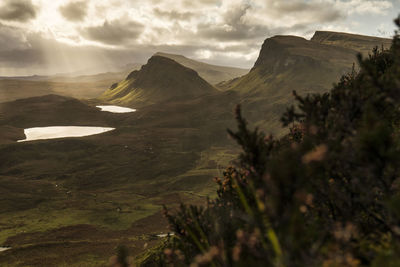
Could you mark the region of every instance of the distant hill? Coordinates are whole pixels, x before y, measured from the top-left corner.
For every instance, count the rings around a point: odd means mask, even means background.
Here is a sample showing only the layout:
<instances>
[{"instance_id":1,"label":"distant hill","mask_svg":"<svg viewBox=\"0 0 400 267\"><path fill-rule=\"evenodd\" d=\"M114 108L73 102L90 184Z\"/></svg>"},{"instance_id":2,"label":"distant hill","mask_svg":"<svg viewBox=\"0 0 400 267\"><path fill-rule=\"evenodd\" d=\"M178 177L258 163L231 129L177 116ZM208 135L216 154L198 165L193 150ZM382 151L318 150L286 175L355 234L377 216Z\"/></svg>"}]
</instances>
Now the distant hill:
<instances>
[{"instance_id":1,"label":"distant hill","mask_svg":"<svg viewBox=\"0 0 400 267\"><path fill-rule=\"evenodd\" d=\"M285 108L293 102L292 90L294 90L303 95L308 93L325 92L331 88L333 83L338 81L340 76L350 71L353 64L357 62L356 55L360 52L366 53L375 46L387 46L390 40L380 38L347 34L327 32L317 32L311 41L303 38L294 36L276 36L266 39L263 44L258 58L250 72L246 76L216 85L222 90L233 90L240 94L249 118L265 126L273 133L279 133L279 119Z\"/></svg>"},{"instance_id":2,"label":"distant hill","mask_svg":"<svg viewBox=\"0 0 400 267\"><path fill-rule=\"evenodd\" d=\"M18 99L45 95L50 94L56 94L84 99L93 98L97 97L103 93L110 85L123 79L133 70L140 69L141 64L129 64L117 72L110 72L87 75L73 76L73 74L64 74L49 76L41 76L37 75L12 77L0 77L0 102L12 101Z\"/></svg>"},{"instance_id":3,"label":"distant hill","mask_svg":"<svg viewBox=\"0 0 400 267\"><path fill-rule=\"evenodd\" d=\"M215 88L199 76L197 72L182 65L171 59L160 56L154 56L149 59L147 64L143 66L139 71L134 71L128 75L126 79L110 87L99 99L103 101L107 101L113 103L129 105L133 105L136 107L173 100L183 100L219 92Z\"/></svg>"},{"instance_id":4,"label":"distant hill","mask_svg":"<svg viewBox=\"0 0 400 267\"><path fill-rule=\"evenodd\" d=\"M0 125L21 128L35 127L72 125L81 126L109 126L106 121L111 114L101 112L98 108L90 106L77 99L51 94L48 95L26 98L8 102L0 103Z\"/></svg>"},{"instance_id":5,"label":"distant hill","mask_svg":"<svg viewBox=\"0 0 400 267\"><path fill-rule=\"evenodd\" d=\"M161 52L159 52L154 55L166 57L172 59L182 65L189 68L194 70L204 79L211 84L215 84L219 83L223 81L227 81L244 75L248 73L249 69L245 69L223 66L213 65L201 62L187 58L181 55L170 54Z\"/></svg>"},{"instance_id":6,"label":"distant hill","mask_svg":"<svg viewBox=\"0 0 400 267\"><path fill-rule=\"evenodd\" d=\"M120 80L122 76L116 77L103 77L106 79L96 81L90 80L86 81L80 80L72 81L75 79L69 78L62 81L46 80L35 80L35 81L23 79L14 79L10 78L6 79L0 79L0 103L24 98L39 96L50 94L56 94L83 99L95 98L104 92L104 90L114 83Z\"/></svg>"}]
</instances>

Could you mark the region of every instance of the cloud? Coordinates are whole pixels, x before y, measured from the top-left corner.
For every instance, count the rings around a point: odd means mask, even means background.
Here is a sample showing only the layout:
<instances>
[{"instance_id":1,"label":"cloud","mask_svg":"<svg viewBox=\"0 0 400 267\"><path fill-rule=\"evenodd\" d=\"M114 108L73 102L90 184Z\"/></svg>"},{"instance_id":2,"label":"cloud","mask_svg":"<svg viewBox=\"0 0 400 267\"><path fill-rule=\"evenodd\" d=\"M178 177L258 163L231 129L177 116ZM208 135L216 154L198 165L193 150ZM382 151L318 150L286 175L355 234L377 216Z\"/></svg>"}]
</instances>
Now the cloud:
<instances>
[{"instance_id":1,"label":"cloud","mask_svg":"<svg viewBox=\"0 0 400 267\"><path fill-rule=\"evenodd\" d=\"M26 38L24 32L24 31L18 28L4 25L0 23L0 51L8 51L14 49L22 49L30 47L28 46L30 45L26 42Z\"/></svg>"},{"instance_id":2,"label":"cloud","mask_svg":"<svg viewBox=\"0 0 400 267\"><path fill-rule=\"evenodd\" d=\"M60 7L59 10L63 17L68 20L74 22L76 22L83 21L87 15L88 3L87 1L81 1L77 2L72 2Z\"/></svg>"},{"instance_id":3,"label":"cloud","mask_svg":"<svg viewBox=\"0 0 400 267\"><path fill-rule=\"evenodd\" d=\"M82 35L86 38L90 40L99 42L104 44L113 45L127 45L133 43L141 33L144 27L142 24L134 21L126 21L115 20L110 22L106 20L103 25L86 27L81 30Z\"/></svg>"},{"instance_id":4,"label":"cloud","mask_svg":"<svg viewBox=\"0 0 400 267\"><path fill-rule=\"evenodd\" d=\"M334 4L338 7L349 14L375 14L383 15L387 14L388 11L393 8L393 3L389 1L381 0L350 0L348 1L338 1Z\"/></svg>"},{"instance_id":5,"label":"cloud","mask_svg":"<svg viewBox=\"0 0 400 267\"><path fill-rule=\"evenodd\" d=\"M146 62L148 57L157 51L162 51L180 54L197 59L201 59L214 64L250 67L256 59L262 42L273 35L297 35L310 38L316 30L344 31L368 35L392 33L394 29L392 22L400 5L399 0L250 0L150 0L146 1L130 0L0 0L0 19L4 25L0 26L0 47L2 64L6 58L8 65L29 66L61 72L65 69L56 60L77 60L82 63L86 54L92 55L95 59L103 57L104 61L124 64L135 61ZM31 23L21 24L25 16L10 16L15 6L33 4L37 7L25 17L32 18ZM13 21L3 19L12 17ZM64 56L59 55L63 50Z\"/></svg>"},{"instance_id":6,"label":"cloud","mask_svg":"<svg viewBox=\"0 0 400 267\"><path fill-rule=\"evenodd\" d=\"M323 23L335 21L343 17L342 10L333 3L332 4L329 0L324 2L316 0L307 1L303 1L297 0L289 1L269 0L267 6L271 6L270 7L267 12L269 15L274 17L280 20L283 20L288 17L294 17L298 21L306 21L310 23L321 22Z\"/></svg>"},{"instance_id":7,"label":"cloud","mask_svg":"<svg viewBox=\"0 0 400 267\"><path fill-rule=\"evenodd\" d=\"M192 12L180 12L175 10L169 11L164 11L158 8L154 8L153 11L155 16L161 17L165 18L169 20L190 20L195 14Z\"/></svg>"},{"instance_id":8,"label":"cloud","mask_svg":"<svg viewBox=\"0 0 400 267\"><path fill-rule=\"evenodd\" d=\"M182 6L192 9L195 8L201 8L213 6L220 6L223 1L221 0L195 0L197 1L189 0L182 0L181 2Z\"/></svg>"},{"instance_id":9,"label":"cloud","mask_svg":"<svg viewBox=\"0 0 400 267\"><path fill-rule=\"evenodd\" d=\"M333 4L314 1L307 2L298 0L289 1L271 0L265 1L245 1L247 2L238 1L223 5L220 7L221 16L219 21L212 20L206 23L199 23L197 27L198 29L198 36L224 42L235 41L247 42L258 41L274 34L292 34L295 32L307 32L309 27L313 27L317 24L337 21L343 17L341 13Z\"/></svg>"},{"instance_id":10,"label":"cloud","mask_svg":"<svg viewBox=\"0 0 400 267\"><path fill-rule=\"evenodd\" d=\"M137 49L115 49L92 46L79 46L75 47L46 38L38 33L32 33L20 38L17 36L12 40L12 44L16 46L5 49L0 49L0 76L21 75L30 75L34 74L45 75L59 73L65 73L86 70L90 72L98 72L113 71L118 67L128 63L141 62L145 62L145 58L137 57L142 52ZM10 36L10 30L3 34L0 27L0 45L4 37ZM147 53L147 57L151 54Z\"/></svg>"},{"instance_id":11,"label":"cloud","mask_svg":"<svg viewBox=\"0 0 400 267\"><path fill-rule=\"evenodd\" d=\"M211 21L207 23L200 23L197 28L198 30L198 35L205 38L222 41L226 41L241 40L243 41L257 37L264 36L264 37L269 35L269 30L267 25L263 25L254 23L248 23L245 19L245 17L251 8L250 4L240 4L228 7L223 14L222 19L217 25L215 22Z\"/></svg>"},{"instance_id":12,"label":"cloud","mask_svg":"<svg viewBox=\"0 0 400 267\"><path fill-rule=\"evenodd\" d=\"M13 21L26 22L30 20L35 18L37 14L36 8L33 4L31 0L5 0L3 4L3 5L0 6L0 20Z\"/></svg>"}]
</instances>

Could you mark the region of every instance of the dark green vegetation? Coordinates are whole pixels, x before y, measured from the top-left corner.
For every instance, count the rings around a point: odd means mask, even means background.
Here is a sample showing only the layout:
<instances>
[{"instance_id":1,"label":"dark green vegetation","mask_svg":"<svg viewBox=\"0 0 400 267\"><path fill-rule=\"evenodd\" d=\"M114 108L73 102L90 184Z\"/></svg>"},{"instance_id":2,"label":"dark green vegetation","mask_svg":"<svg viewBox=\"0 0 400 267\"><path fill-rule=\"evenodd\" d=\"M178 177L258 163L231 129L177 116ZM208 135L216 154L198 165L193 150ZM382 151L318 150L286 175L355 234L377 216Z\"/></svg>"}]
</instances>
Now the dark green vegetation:
<instances>
[{"instance_id":1,"label":"dark green vegetation","mask_svg":"<svg viewBox=\"0 0 400 267\"><path fill-rule=\"evenodd\" d=\"M313 94L303 97L295 93L296 107L289 107L282 117L283 124L290 127L290 132L279 140L265 135L257 129L251 131L239 108L235 111L239 130L228 132L243 149L235 166L227 168L222 179L216 179L218 186L216 199L207 202L207 206L181 205L178 212L166 212L171 229L177 234L158 247L159 251L149 255L141 264L148 266L231 266L400 266L400 153L400 37L396 34L390 49L380 51L376 49L365 59L359 58L360 70L344 75L329 93ZM396 22L400 28L400 17Z\"/></svg>"},{"instance_id":2,"label":"dark green vegetation","mask_svg":"<svg viewBox=\"0 0 400 267\"><path fill-rule=\"evenodd\" d=\"M238 151L232 140L227 139L226 128L233 128L235 124L232 112L237 103L242 102L251 124L266 125L265 131L283 134L288 130L281 127L278 119L287 103L291 103L291 90L297 88L300 95L306 93L309 87L318 92L328 90L333 78L329 75L324 82L316 65L320 64L330 70L337 70L338 75L349 69L355 60L355 51L317 43L307 46L310 41L292 37L276 37L266 40L274 46L264 45L257 63L250 73L242 78L226 83L231 85L248 80L248 85L241 90L235 86L234 90L218 91L195 72L166 57L156 56L141 70L133 73L125 80L112 87L99 99L81 100L63 96L49 95L24 99L0 104L0 242L0 246L12 246L11 250L0 252L0 266L64 266L105 266L118 244L125 244L132 256L142 251L147 243L149 247L156 244L158 240L153 235L167 231L160 213L163 204L173 208L180 202L191 203L205 203L205 196L215 196L215 185L210 177L223 175L221 169L234 159ZM15 143L22 136L24 127L82 125L116 127L115 131L89 137ZM114 114L100 111L93 106L109 101L137 108L136 103L141 105L136 113ZM298 76L291 78L288 73L302 73L304 67L308 70L307 79L302 79ZM327 64L322 62L327 59L325 50L332 51L334 57ZM144 98L123 98L138 91ZM122 98L109 97L112 92L120 92ZM269 66L282 66L271 70ZM345 55L350 57L343 64ZM288 66L280 62L292 62Z\"/></svg>"}]
</instances>

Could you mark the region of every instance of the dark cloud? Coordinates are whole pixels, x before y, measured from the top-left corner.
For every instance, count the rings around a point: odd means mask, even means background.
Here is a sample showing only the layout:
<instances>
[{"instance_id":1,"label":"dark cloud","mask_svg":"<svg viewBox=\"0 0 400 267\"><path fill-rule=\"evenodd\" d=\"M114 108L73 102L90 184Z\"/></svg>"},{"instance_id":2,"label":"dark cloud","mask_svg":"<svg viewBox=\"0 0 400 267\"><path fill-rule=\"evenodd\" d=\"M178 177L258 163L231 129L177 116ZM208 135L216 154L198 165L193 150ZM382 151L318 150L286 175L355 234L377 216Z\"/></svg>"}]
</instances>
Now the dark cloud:
<instances>
[{"instance_id":1,"label":"dark cloud","mask_svg":"<svg viewBox=\"0 0 400 267\"><path fill-rule=\"evenodd\" d=\"M7 26L0 23L0 51L6 51L14 49L22 49L29 46L30 45L26 43L24 31L20 29L15 27Z\"/></svg>"},{"instance_id":2,"label":"dark cloud","mask_svg":"<svg viewBox=\"0 0 400 267\"><path fill-rule=\"evenodd\" d=\"M250 43L255 40L260 40L274 34L284 34L296 31L305 31L308 27L313 26L317 23L326 23L336 21L343 18L343 14L331 4L313 3L301 1L292 1L270 0L269 3L270 7L264 10L266 17L272 17L282 20L282 26L275 26L271 27L265 23L252 21L247 19L254 13L256 7L248 3L236 5L232 5L222 16L222 22L217 24L211 22L198 24L198 37L207 38L223 42L232 41L238 41ZM298 23L289 26L284 23L285 17L290 18L297 18Z\"/></svg>"},{"instance_id":3,"label":"dark cloud","mask_svg":"<svg viewBox=\"0 0 400 267\"><path fill-rule=\"evenodd\" d=\"M312 1L298 1L300 0L289 1L274 0L270 3L273 7L271 14L277 18L281 18L284 16L294 16L298 15L304 19L309 19L315 22L330 22L335 21L343 17L341 10L337 8L330 2L324 3Z\"/></svg>"},{"instance_id":4,"label":"dark cloud","mask_svg":"<svg viewBox=\"0 0 400 267\"><path fill-rule=\"evenodd\" d=\"M170 20L190 20L195 14L191 12L180 12L175 10L169 11L164 11L158 8L154 8L153 11L155 16L160 17L166 18Z\"/></svg>"},{"instance_id":5,"label":"dark cloud","mask_svg":"<svg viewBox=\"0 0 400 267\"><path fill-rule=\"evenodd\" d=\"M231 8L224 14L223 19L223 23L217 25L210 23L203 23L198 25L198 35L205 38L209 38L221 41L248 40L250 39L263 37L269 35L269 28L265 25L254 25L246 23L243 19L251 6L247 4L237 5Z\"/></svg>"},{"instance_id":6,"label":"dark cloud","mask_svg":"<svg viewBox=\"0 0 400 267\"><path fill-rule=\"evenodd\" d=\"M183 0L182 2L183 6L188 7L192 7L192 8L196 7L207 6L215 6L220 5L222 4L222 0L195 0L197 1L189 0Z\"/></svg>"},{"instance_id":7,"label":"dark cloud","mask_svg":"<svg viewBox=\"0 0 400 267\"><path fill-rule=\"evenodd\" d=\"M99 42L106 44L117 45L124 45L132 43L141 33L145 27L143 25L137 22L133 21L124 22L115 20L117 21L110 21L112 22L105 21L103 25L83 28L81 31L82 34L86 39Z\"/></svg>"},{"instance_id":8,"label":"dark cloud","mask_svg":"<svg viewBox=\"0 0 400 267\"><path fill-rule=\"evenodd\" d=\"M35 18L37 13L36 8L33 4L31 0L3 0L4 2L0 7L0 19L4 20L13 21L26 22L30 20Z\"/></svg>"},{"instance_id":9,"label":"dark cloud","mask_svg":"<svg viewBox=\"0 0 400 267\"><path fill-rule=\"evenodd\" d=\"M87 14L88 4L87 6L87 1L80 1L78 2L72 2L63 6L60 7L59 10L62 16L65 18L70 21L76 22L83 21L85 18Z\"/></svg>"},{"instance_id":10,"label":"dark cloud","mask_svg":"<svg viewBox=\"0 0 400 267\"><path fill-rule=\"evenodd\" d=\"M89 70L93 73L99 73L109 71L113 71L116 67L131 63L145 63L156 51L160 51L177 54L181 54L193 58L197 58L200 47L196 44L188 45L169 45L165 44L159 45L145 44L128 46L124 48L115 49L103 47L85 46L76 46L72 47L66 44L61 43L53 39L48 39L43 37L38 33L33 33L23 36L18 28L13 28L5 26L0 28L0 45L5 44L7 40L13 40L6 49L0 49L0 61L2 64L0 68L0 76L41 74L43 75L83 70ZM216 48L211 44L201 46L201 50L217 51L218 55L208 63L236 66L240 66L244 62L238 62L234 58L218 53L225 51L221 48ZM249 50L248 46L232 46L228 51L234 51ZM252 65L252 59L247 65ZM259 49L258 44L254 48Z\"/></svg>"},{"instance_id":11,"label":"dark cloud","mask_svg":"<svg viewBox=\"0 0 400 267\"><path fill-rule=\"evenodd\" d=\"M61 20L49 21L52 16L43 13L36 17L38 10L32 3L45 8L51 0L0 0L0 20L15 27L0 25L0 75L9 67L8 73L22 73L24 69L32 74L37 73L67 72L69 68L95 68L107 71L107 65L123 64L135 62L145 62L156 50L183 55L197 59L203 59L209 63L244 67L253 65L261 45L265 39L274 35L292 34L310 37L315 30L323 28L344 31L360 28L351 24L349 18L353 14L381 14L390 7L388 1L380 0L369 1L365 0L293 0L287 1L275 0L114 0L91 1L87 0L63 0L64 6L54 5L55 9L50 11L57 12L70 22L83 22L78 25ZM4 20L27 21L37 17L36 23L14 24ZM93 46L88 46L84 39L98 42ZM385 26L379 34L384 35ZM65 31L62 23L66 24ZM14 26L19 24L21 29ZM355 19L358 23L363 21Z\"/></svg>"},{"instance_id":12,"label":"dark cloud","mask_svg":"<svg viewBox=\"0 0 400 267\"><path fill-rule=\"evenodd\" d=\"M296 1L298 2L296 2L275 1L274 2L274 9L279 12L286 12L290 13L295 12L301 12L306 11L311 9L315 9L315 7L316 3L311 3Z\"/></svg>"}]
</instances>

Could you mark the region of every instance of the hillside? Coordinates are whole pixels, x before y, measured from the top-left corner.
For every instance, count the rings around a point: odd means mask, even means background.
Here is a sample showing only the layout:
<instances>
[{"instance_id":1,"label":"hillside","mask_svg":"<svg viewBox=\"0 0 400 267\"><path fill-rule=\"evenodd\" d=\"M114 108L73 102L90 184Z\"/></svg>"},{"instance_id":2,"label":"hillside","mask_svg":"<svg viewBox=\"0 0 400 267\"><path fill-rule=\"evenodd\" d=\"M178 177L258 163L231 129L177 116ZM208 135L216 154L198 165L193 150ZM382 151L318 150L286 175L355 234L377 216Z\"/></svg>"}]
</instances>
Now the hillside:
<instances>
[{"instance_id":1,"label":"hillside","mask_svg":"<svg viewBox=\"0 0 400 267\"><path fill-rule=\"evenodd\" d=\"M211 84L215 84L219 83L223 81L227 81L244 75L248 73L249 69L245 69L223 66L213 65L205 63L190 59L181 55L171 54L159 52L154 55L170 58L175 61L184 66L194 70L204 79Z\"/></svg>"},{"instance_id":2,"label":"hillside","mask_svg":"<svg viewBox=\"0 0 400 267\"><path fill-rule=\"evenodd\" d=\"M144 245L153 246L160 240L156 235L167 231L161 212L162 205L174 206L182 201L186 203L204 203L206 197L214 188L212 177L219 175L222 169L238 153L225 133L226 127L234 127L232 111L238 100L235 92L218 93L177 102L165 102L140 108L137 112L121 114L105 112L76 99L53 95L24 99L0 104L0 108L3 118L0 122L0 208L1 216L0 246L10 246L14 249L0 253L0 266L12 264L24 266L57 266L62 263L66 266L107 266L110 258L121 241L136 255L144 249ZM78 138L66 138L17 143L16 140L23 139L23 128L28 127L71 125L115 127L114 132ZM49 254L53 256L42 259Z\"/></svg>"},{"instance_id":3,"label":"hillside","mask_svg":"<svg viewBox=\"0 0 400 267\"><path fill-rule=\"evenodd\" d=\"M10 102L0 103L0 125L4 125L23 128L47 126L51 126L70 125L70 124L84 126L108 125L106 121L110 114L102 112L97 108L89 106L81 101L74 98L50 94L36 97L20 99Z\"/></svg>"},{"instance_id":4,"label":"hillside","mask_svg":"<svg viewBox=\"0 0 400 267\"><path fill-rule=\"evenodd\" d=\"M323 90L327 88L342 74L349 70L355 60L355 53L351 50L344 48L325 45L309 41L301 37L289 36L276 36L266 40L263 45L258 58L249 74L238 80L232 89L247 95L262 95L270 97L272 95L281 95L296 89L303 92L312 91Z\"/></svg>"},{"instance_id":5,"label":"hillside","mask_svg":"<svg viewBox=\"0 0 400 267\"><path fill-rule=\"evenodd\" d=\"M386 43L386 39L364 36L353 36L353 35L317 32L312 41L303 38L294 36L276 36L266 39L262 46L259 56L252 69L247 75L229 82L219 84L220 90L232 90L238 92L242 97L242 102L245 106L244 110L252 121L259 125L263 125L270 132L277 134L283 133L279 120L282 113L293 101L292 91L295 90L301 95L312 93L326 92L341 76L351 70L353 63L357 63L356 54L365 51L374 45L380 45L383 39ZM335 40L336 46L327 40ZM325 39L321 37L330 35ZM263 113L263 119L259 115Z\"/></svg>"},{"instance_id":6,"label":"hillside","mask_svg":"<svg viewBox=\"0 0 400 267\"><path fill-rule=\"evenodd\" d=\"M147 64L143 66L139 71L134 71L123 81L110 87L99 99L105 101L117 104L132 105L136 107L168 101L180 101L219 92L196 73L197 72L184 66L169 58L158 56L154 56L149 59Z\"/></svg>"},{"instance_id":7,"label":"hillside","mask_svg":"<svg viewBox=\"0 0 400 267\"><path fill-rule=\"evenodd\" d=\"M355 50L355 51L360 52L365 56L369 54L374 47L378 46L380 49L383 45L384 48L389 48L391 44L392 40L390 39L368 36L347 33L324 31L316 31L314 35L310 40L316 42L323 44L338 46Z\"/></svg>"}]
</instances>

